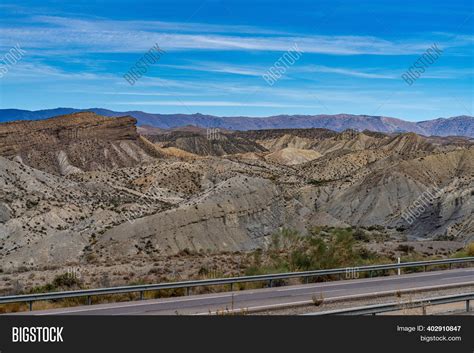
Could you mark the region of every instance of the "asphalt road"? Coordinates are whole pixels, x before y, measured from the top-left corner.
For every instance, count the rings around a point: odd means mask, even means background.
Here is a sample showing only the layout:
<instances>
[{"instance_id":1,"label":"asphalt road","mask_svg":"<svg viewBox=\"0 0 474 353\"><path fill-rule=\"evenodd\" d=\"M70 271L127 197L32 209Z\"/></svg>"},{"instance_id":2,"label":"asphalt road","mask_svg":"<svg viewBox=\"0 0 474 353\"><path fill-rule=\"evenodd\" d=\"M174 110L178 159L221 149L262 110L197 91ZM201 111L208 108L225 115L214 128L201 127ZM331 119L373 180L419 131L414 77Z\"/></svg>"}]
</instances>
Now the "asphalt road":
<instances>
[{"instance_id":1,"label":"asphalt road","mask_svg":"<svg viewBox=\"0 0 474 353\"><path fill-rule=\"evenodd\" d=\"M206 314L217 310L236 309L251 309L262 308L272 305L282 305L310 301L313 295L322 295L324 299L346 297L364 294L382 293L388 291L447 286L451 284L461 284L474 283L474 268L459 269L418 273L395 276L316 283L251 290L227 292L138 301L84 306L18 313L22 315L173 315L179 314L183 315Z\"/></svg>"}]
</instances>

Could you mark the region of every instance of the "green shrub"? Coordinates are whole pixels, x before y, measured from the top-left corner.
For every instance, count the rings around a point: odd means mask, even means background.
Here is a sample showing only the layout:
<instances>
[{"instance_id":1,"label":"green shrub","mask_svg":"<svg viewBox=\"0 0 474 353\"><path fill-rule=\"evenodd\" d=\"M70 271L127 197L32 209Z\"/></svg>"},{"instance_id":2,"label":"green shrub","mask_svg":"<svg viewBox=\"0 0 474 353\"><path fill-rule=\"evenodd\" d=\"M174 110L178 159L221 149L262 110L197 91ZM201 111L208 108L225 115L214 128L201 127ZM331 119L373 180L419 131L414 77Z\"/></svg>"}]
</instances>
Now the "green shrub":
<instances>
[{"instance_id":1,"label":"green shrub","mask_svg":"<svg viewBox=\"0 0 474 353\"><path fill-rule=\"evenodd\" d=\"M474 242L470 243L467 247L466 246L467 256L474 256Z\"/></svg>"},{"instance_id":2,"label":"green shrub","mask_svg":"<svg viewBox=\"0 0 474 353\"><path fill-rule=\"evenodd\" d=\"M330 180L325 180L309 179L307 183L311 185L317 186L321 186L326 184L332 181Z\"/></svg>"},{"instance_id":3,"label":"green shrub","mask_svg":"<svg viewBox=\"0 0 474 353\"><path fill-rule=\"evenodd\" d=\"M65 274L58 275L54 278L52 283L54 287L61 288L65 288L80 287L82 283L81 282L77 277L69 273L63 273Z\"/></svg>"},{"instance_id":4,"label":"green shrub","mask_svg":"<svg viewBox=\"0 0 474 353\"><path fill-rule=\"evenodd\" d=\"M266 250L255 251L250 258L251 263L245 271L245 275L256 275L292 271L301 271L345 267L350 267L383 262L387 262L387 259L358 245L356 239L362 240L364 232L360 230L354 230L350 227L342 228L325 227L312 230L309 235L303 236L294 230L284 229L273 235L270 244Z\"/></svg>"}]
</instances>

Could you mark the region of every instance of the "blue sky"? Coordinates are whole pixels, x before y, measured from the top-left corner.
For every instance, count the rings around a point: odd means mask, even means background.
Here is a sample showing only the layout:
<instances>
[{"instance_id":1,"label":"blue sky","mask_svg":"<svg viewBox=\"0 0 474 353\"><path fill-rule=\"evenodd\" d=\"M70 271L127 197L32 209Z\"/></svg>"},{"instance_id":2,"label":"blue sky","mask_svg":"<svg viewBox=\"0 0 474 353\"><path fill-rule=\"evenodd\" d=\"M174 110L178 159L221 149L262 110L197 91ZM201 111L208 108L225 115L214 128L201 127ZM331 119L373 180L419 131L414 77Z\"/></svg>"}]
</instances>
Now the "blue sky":
<instances>
[{"instance_id":1,"label":"blue sky","mask_svg":"<svg viewBox=\"0 0 474 353\"><path fill-rule=\"evenodd\" d=\"M5 66L8 70L0 80L0 107L36 110L60 107L88 108L99 107L120 111L139 110L156 113L200 113L227 116L265 116L281 114L329 114L346 113L391 116L413 121L460 115L473 115L473 47L473 1L313 1L133 1L11 1L0 4L0 57L17 44L26 52L15 64ZM444 53L409 87L401 76L434 42ZM132 87L122 76L156 43L166 52ZM295 44L302 53L297 61L287 66L283 76L270 86L262 77Z\"/></svg>"}]
</instances>

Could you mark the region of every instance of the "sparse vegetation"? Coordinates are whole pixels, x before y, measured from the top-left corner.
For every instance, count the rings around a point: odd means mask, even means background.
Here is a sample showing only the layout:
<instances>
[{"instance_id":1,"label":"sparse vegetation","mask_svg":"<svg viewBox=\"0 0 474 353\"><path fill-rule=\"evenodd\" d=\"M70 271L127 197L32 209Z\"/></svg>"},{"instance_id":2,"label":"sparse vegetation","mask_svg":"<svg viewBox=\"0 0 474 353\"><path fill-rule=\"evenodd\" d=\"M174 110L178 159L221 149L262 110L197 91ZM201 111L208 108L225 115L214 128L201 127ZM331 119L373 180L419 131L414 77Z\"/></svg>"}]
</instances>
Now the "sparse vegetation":
<instances>
[{"instance_id":1,"label":"sparse vegetation","mask_svg":"<svg viewBox=\"0 0 474 353\"><path fill-rule=\"evenodd\" d=\"M357 242L355 234L359 237L361 233L350 228L332 228L320 229L314 228L310 235L304 236L293 230L285 229L274 235L270 244L266 250L255 251L252 256L253 262L244 273L249 275L295 271L301 271L365 265L390 261L388 259L366 249Z\"/></svg>"},{"instance_id":2,"label":"sparse vegetation","mask_svg":"<svg viewBox=\"0 0 474 353\"><path fill-rule=\"evenodd\" d=\"M470 257L474 256L474 242L471 242L463 249L455 253L453 257Z\"/></svg>"},{"instance_id":3,"label":"sparse vegetation","mask_svg":"<svg viewBox=\"0 0 474 353\"><path fill-rule=\"evenodd\" d=\"M82 288L82 281L75 276L68 273L64 273L56 276L53 281L42 286L33 287L33 288L29 290L29 293L41 293L57 291L65 290L78 289Z\"/></svg>"},{"instance_id":4,"label":"sparse vegetation","mask_svg":"<svg viewBox=\"0 0 474 353\"><path fill-rule=\"evenodd\" d=\"M308 179L308 184L315 186L321 186L331 182L331 180L322 180L314 179L310 179L309 181Z\"/></svg>"},{"instance_id":5,"label":"sparse vegetation","mask_svg":"<svg viewBox=\"0 0 474 353\"><path fill-rule=\"evenodd\" d=\"M324 302L324 297L322 293L319 293L319 295L313 295L312 297L312 301L315 306L321 306Z\"/></svg>"},{"instance_id":6,"label":"sparse vegetation","mask_svg":"<svg viewBox=\"0 0 474 353\"><path fill-rule=\"evenodd\" d=\"M404 252L405 253L409 253L414 251L414 247L406 244L401 244L395 249L398 251Z\"/></svg>"}]
</instances>

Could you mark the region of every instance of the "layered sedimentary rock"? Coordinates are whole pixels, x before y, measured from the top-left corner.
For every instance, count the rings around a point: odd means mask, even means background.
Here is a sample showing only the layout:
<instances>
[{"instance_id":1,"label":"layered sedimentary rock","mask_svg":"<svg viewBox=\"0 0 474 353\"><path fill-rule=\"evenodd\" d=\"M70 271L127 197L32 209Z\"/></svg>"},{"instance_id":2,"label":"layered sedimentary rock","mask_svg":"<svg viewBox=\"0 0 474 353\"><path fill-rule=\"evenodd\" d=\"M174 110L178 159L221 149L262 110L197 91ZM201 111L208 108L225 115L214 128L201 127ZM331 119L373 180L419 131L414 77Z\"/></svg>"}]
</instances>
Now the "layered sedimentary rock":
<instances>
[{"instance_id":1,"label":"layered sedimentary rock","mask_svg":"<svg viewBox=\"0 0 474 353\"><path fill-rule=\"evenodd\" d=\"M18 156L24 163L33 167L53 173L65 175L83 170L95 170L113 167L131 166L150 159L149 154L139 137L136 130L136 119L129 117L107 118L88 112L84 112L52 118L40 121L20 121L0 124L0 155L8 157Z\"/></svg>"},{"instance_id":2,"label":"layered sedimentary rock","mask_svg":"<svg viewBox=\"0 0 474 353\"><path fill-rule=\"evenodd\" d=\"M175 253L185 249L196 251L210 249L216 251L232 251L253 249L262 246L266 236L273 233L285 223L285 212L281 193L278 187L266 179L237 176L220 183L204 193L170 210L163 212L139 218L132 222L126 222L105 232L98 242L98 246L103 248L104 253L110 256L121 254L134 255L138 249L152 248L164 253Z\"/></svg>"},{"instance_id":3,"label":"layered sedimentary rock","mask_svg":"<svg viewBox=\"0 0 474 353\"><path fill-rule=\"evenodd\" d=\"M264 246L280 227L295 228L305 235L313 226L378 227L397 237L428 239L439 238L465 241L474 235L474 148L472 142L464 138L428 138L411 133L393 134L349 130L339 133L321 129L232 132L222 131L223 136L211 135L200 129L188 127L183 131L146 131L159 134L148 139L138 135L132 118L106 118L85 112L43 121L0 124L0 240L0 260L4 269L83 261L128 261L132 258L153 259L157 256L176 254L183 250L242 251ZM419 198L435 188L440 191L420 208Z\"/></svg>"}]
</instances>

